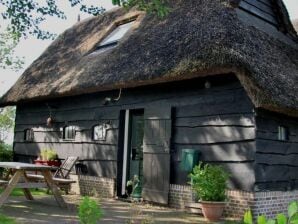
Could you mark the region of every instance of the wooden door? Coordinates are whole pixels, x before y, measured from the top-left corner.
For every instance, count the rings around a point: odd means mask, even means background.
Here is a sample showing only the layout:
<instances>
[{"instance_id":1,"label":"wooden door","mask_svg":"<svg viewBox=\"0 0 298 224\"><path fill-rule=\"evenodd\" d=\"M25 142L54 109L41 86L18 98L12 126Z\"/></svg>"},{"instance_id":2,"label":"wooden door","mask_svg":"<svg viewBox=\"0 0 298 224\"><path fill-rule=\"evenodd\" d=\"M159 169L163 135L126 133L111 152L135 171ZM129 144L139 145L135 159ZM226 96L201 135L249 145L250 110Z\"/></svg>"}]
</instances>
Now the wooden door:
<instances>
[{"instance_id":1,"label":"wooden door","mask_svg":"<svg viewBox=\"0 0 298 224\"><path fill-rule=\"evenodd\" d=\"M170 150L171 128L171 108L161 105L156 107L152 108L145 109L144 120L145 123L144 126L143 161L143 193L143 199L154 202L164 204L168 204L169 187L170 175Z\"/></svg>"}]
</instances>

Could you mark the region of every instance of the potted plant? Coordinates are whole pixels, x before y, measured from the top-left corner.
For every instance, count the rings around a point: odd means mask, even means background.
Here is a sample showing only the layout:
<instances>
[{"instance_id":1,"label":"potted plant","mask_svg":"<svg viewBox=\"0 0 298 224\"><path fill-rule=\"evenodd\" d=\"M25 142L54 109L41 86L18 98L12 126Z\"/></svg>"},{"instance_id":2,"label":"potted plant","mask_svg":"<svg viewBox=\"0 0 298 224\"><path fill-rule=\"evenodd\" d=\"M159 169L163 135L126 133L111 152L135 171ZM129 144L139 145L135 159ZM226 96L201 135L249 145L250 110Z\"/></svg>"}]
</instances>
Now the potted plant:
<instances>
[{"instance_id":1,"label":"potted plant","mask_svg":"<svg viewBox=\"0 0 298 224\"><path fill-rule=\"evenodd\" d=\"M34 161L35 163L36 164L52 166L57 166L58 168L61 164L61 162L58 158L58 155L56 151L53 149L42 149L39 157Z\"/></svg>"},{"instance_id":2,"label":"potted plant","mask_svg":"<svg viewBox=\"0 0 298 224\"><path fill-rule=\"evenodd\" d=\"M226 197L225 191L227 187L227 181L229 176L227 172L220 166L216 165L204 164L202 162L198 164L200 165L195 166L191 174L190 174L192 186L198 197L200 201L202 212L205 218L209 221L218 221L221 219L225 205L225 201Z\"/></svg>"},{"instance_id":3,"label":"potted plant","mask_svg":"<svg viewBox=\"0 0 298 224\"><path fill-rule=\"evenodd\" d=\"M126 186L127 188L127 192L128 196L132 196L130 197L135 201L139 201L142 197L142 188L140 180L138 176L139 175L134 175L133 179L128 181Z\"/></svg>"}]
</instances>

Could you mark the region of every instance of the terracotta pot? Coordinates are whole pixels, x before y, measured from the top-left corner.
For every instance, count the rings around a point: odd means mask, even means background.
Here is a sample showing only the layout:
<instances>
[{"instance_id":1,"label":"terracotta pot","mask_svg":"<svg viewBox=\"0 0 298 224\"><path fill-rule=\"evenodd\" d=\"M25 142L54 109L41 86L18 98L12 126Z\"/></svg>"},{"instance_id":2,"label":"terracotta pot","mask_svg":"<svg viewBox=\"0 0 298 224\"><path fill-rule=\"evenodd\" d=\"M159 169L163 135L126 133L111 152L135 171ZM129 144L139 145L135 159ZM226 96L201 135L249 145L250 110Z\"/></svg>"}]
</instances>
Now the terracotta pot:
<instances>
[{"instance_id":1,"label":"terracotta pot","mask_svg":"<svg viewBox=\"0 0 298 224\"><path fill-rule=\"evenodd\" d=\"M204 216L208 221L215 222L220 221L221 218L223 214L224 209L226 202L220 202L204 201L200 201L202 209L202 212Z\"/></svg>"}]
</instances>

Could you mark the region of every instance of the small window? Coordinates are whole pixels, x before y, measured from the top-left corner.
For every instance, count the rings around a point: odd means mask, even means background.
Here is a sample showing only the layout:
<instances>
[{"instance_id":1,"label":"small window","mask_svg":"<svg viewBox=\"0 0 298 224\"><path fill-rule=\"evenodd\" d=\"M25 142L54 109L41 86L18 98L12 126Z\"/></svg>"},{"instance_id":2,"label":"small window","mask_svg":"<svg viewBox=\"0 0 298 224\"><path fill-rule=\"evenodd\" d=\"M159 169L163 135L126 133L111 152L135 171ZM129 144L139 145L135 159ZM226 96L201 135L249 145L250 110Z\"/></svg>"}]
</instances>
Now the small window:
<instances>
[{"instance_id":1,"label":"small window","mask_svg":"<svg viewBox=\"0 0 298 224\"><path fill-rule=\"evenodd\" d=\"M63 139L68 140L74 140L75 138L76 133L75 128L74 126L67 126L63 128Z\"/></svg>"},{"instance_id":2,"label":"small window","mask_svg":"<svg viewBox=\"0 0 298 224\"><path fill-rule=\"evenodd\" d=\"M93 140L97 141L100 140L105 140L106 136L107 125L105 124L99 124L101 125L97 125L93 127Z\"/></svg>"},{"instance_id":3,"label":"small window","mask_svg":"<svg viewBox=\"0 0 298 224\"><path fill-rule=\"evenodd\" d=\"M134 23L134 21L132 21L119 25L106 37L97 45L94 52L92 53L100 53L112 48L116 46L121 38L128 32Z\"/></svg>"},{"instance_id":4,"label":"small window","mask_svg":"<svg viewBox=\"0 0 298 224\"><path fill-rule=\"evenodd\" d=\"M278 129L278 140L283 141L287 141L289 138L289 131L287 127L283 126L279 126Z\"/></svg>"},{"instance_id":5,"label":"small window","mask_svg":"<svg viewBox=\"0 0 298 224\"><path fill-rule=\"evenodd\" d=\"M26 129L24 132L24 140L27 141L34 141L34 133L33 129Z\"/></svg>"}]
</instances>

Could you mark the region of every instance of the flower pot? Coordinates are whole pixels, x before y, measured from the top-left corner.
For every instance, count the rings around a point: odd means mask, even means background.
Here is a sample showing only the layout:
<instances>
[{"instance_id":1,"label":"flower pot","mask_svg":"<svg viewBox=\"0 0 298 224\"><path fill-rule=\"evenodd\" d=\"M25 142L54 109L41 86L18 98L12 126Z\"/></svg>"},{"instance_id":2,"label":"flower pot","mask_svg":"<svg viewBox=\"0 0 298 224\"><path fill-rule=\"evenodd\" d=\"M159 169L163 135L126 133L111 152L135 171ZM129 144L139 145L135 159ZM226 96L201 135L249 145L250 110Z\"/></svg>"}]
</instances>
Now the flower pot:
<instances>
[{"instance_id":1,"label":"flower pot","mask_svg":"<svg viewBox=\"0 0 298 224\"><path fill-rule=\"evenodd\" d=\"M221 218L223 214L224 209L226 202L219 202L205 201L201 201L202 212L204 216L208 221L215 222L220 221Z\"/></svg>"}]
</instances>

